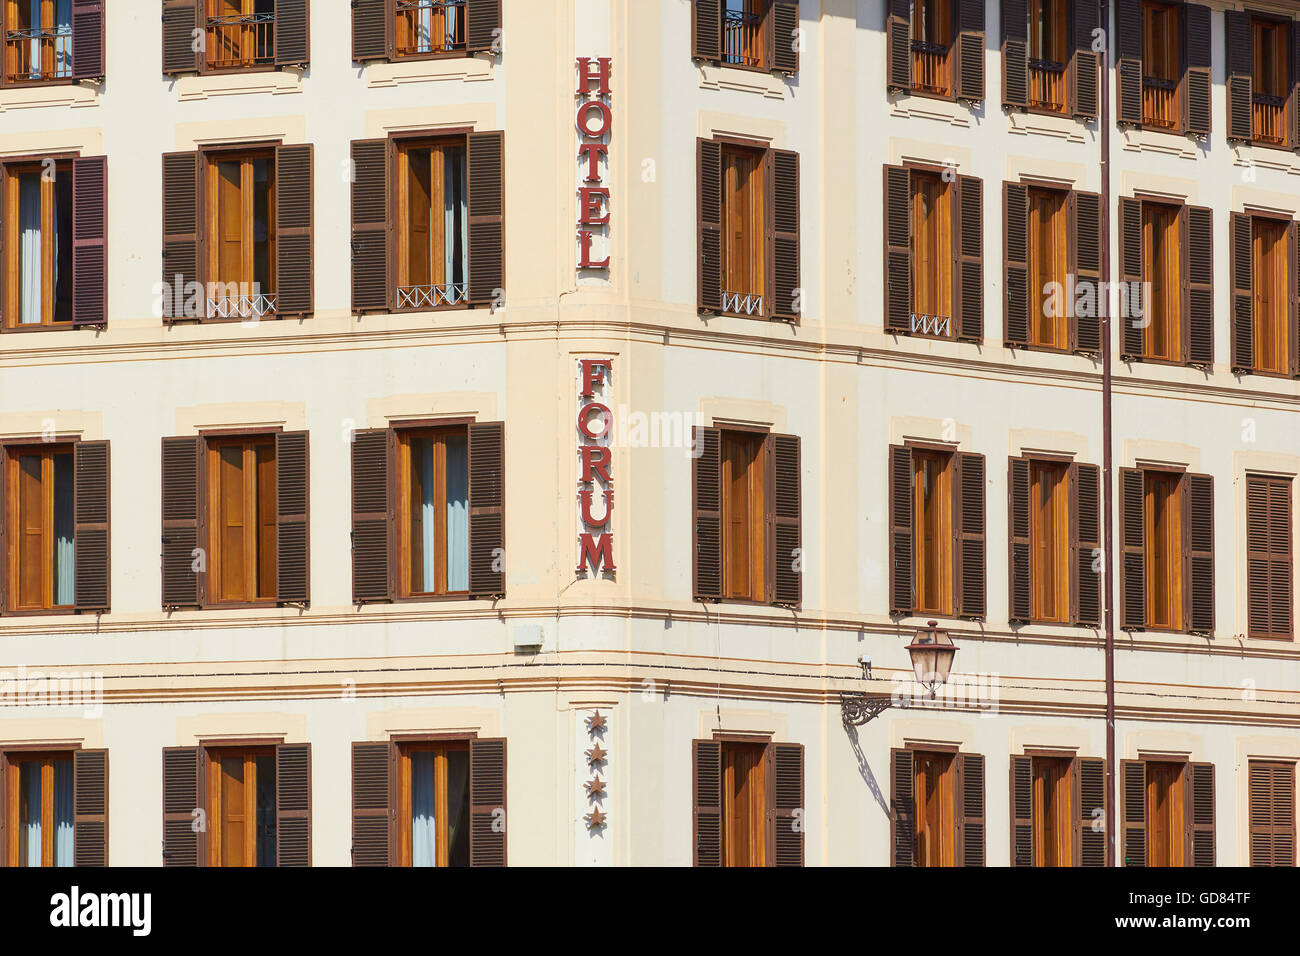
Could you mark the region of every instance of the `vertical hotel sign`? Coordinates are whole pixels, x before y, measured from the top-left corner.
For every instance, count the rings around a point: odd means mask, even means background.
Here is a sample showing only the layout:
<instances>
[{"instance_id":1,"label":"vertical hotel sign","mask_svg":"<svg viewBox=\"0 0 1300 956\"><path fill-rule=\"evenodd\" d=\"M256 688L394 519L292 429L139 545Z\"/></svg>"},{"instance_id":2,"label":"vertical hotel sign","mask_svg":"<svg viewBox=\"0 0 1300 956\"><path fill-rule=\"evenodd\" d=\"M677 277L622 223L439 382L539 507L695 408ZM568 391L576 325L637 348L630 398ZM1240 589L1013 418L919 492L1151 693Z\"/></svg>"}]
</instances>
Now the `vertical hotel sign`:
<instances>
[{"instance_id":1,"label":"vertical hotel sign","mask_svg":"<svg viewBox=\"0 0 1300 956\"><path fill-rule=\"evenodd\" d=\"M577 422L579 462L580 466L578 487L579 513L577 572L595 575L603 572L612 579L614 574L612 518L613 499L611 442L613 418L608 399L612 391L612 358L578 359L579 395ZM597 505L594 500L598 492L603 500Z\"/></svg>"},{"instance_id":2,"label":"vertical hotel sign","mask_svg":"<svg viewBox=\"0 0 1300 956\"><path fill-rule=\"evenodd\" d=\"M578 269L608 271L610 262L608 251L610 215L610 191L603 178L602 164L607 171L609 148L607 140L612 126L609 85L611 58L578 57L576 61L578 77L575 121L579 137L579 216L577 226L579 248ZM592 249L593 243L600 232L605 236L605 255L601 259Z\"/></svg>"}]
</instances>

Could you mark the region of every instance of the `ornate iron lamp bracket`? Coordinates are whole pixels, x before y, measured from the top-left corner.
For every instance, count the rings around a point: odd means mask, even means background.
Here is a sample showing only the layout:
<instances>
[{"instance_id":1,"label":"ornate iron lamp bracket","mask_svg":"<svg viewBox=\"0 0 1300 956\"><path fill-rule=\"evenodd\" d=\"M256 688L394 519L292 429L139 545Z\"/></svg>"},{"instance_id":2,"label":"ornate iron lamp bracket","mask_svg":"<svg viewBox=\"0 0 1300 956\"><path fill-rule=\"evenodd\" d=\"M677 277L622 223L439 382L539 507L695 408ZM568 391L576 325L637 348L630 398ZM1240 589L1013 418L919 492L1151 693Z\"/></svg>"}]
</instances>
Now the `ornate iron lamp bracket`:
<instances>
[{"instance_id":1,"label":"ornate iron lamp bracket","mask_svg":"<svg viewBox=\"0 0 1300 956\"><path fill-rule=\"evenodd\" d=\"M846 727L863 725L876 717L893 704L889 695L876 695L841 693L840 698L842 721Z\"/></svg>"}]
</instances>

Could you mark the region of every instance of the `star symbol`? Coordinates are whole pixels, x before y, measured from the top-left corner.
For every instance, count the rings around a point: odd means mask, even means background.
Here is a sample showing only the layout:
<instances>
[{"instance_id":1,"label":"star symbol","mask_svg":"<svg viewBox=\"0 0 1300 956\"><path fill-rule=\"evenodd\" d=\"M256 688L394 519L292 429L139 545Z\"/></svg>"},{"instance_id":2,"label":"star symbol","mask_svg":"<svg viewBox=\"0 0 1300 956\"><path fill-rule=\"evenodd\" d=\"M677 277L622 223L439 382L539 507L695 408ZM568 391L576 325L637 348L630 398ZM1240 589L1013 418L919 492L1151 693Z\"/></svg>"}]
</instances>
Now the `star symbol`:
<instances>
[{"instance_id":1,"label":"star symbol","mask_svg":"<svg viewBox=\"0 0 1300 956\"><path fill-rule=\"evenodd\" d=\"M601 748L598 742L593 747L585 752L589 765L593 765L604 762L608 752Z\"/></svg>"},{"instance_id":2,"label":"star symbol","mask_svg":"<svg viewBox=\"0 0 1300 956\"><path fill-rule=\"evenodd\" d=\"M606 816L599 808L595 808L589 813L584 816L588 829L593 830L603 827L605 823Z\"/></svg>"},{"instance_id":3,"label":"star symbol","mask_svg":"<svg viewBox=\"0 0 1300 956\"><path fill-rule=\"evenodd\" d=\"M591 716L586 719L586 725L590 735L603 734L607 728L607 718L597 710Z\"/></svg>"},{"instance_id":4,"label":"star symbol","mask_svg":"<svg viewBox=\"0 0 1300 956\"><path fill-rule=\"evenodd\" d=\"M604 797L606 793L605 788L605 781L598 777L596 777L584 784L589 800L594 800Z\"/></svg>"}]
</instances>

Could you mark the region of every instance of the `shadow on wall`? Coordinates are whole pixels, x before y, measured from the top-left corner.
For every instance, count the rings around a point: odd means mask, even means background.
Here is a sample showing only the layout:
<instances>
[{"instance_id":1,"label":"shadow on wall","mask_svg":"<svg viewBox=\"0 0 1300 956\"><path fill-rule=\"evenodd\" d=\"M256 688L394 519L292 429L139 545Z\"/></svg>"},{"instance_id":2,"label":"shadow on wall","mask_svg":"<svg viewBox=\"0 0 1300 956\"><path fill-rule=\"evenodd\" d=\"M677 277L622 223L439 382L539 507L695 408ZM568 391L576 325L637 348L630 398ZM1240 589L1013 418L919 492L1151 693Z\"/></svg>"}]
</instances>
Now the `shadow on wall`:
<instances>
[{"instance_id":1,"label":"shadow on wall","mask_svg":"<svg viewBox=\"0 0 1300 956\"><path fill-rule=\"evenodd\" d=\"M871 769L860 745L857 728L849 726L845 728L856 758L860 774L883 813L888 817L890 812L888 802L885 798Z\"/></svg>"}]
</instances>

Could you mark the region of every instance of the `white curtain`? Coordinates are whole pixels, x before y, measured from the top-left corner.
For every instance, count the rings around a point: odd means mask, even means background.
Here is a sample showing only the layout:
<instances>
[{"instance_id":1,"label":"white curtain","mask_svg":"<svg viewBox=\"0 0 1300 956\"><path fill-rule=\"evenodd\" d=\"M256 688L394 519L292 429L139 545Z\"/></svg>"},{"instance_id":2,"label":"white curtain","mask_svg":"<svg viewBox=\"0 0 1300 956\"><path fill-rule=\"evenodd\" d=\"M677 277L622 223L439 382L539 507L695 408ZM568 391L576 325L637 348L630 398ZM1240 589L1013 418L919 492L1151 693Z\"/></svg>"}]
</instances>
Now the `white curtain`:
<instances>
[{"instance_id":1,"label":"white curtain","mask_svg":"<svg viewBox=\"0 0 1300 956\"><path fill-rule=\"evenodd\" d=\"M55 9L55 26L59 34L55 42L55 69L56 75L66 76L71 74L72 61L71 38L71 6L72 0L56 0Z\"/></svg>"},{"instance_id":2,"label":"white curtain","mask_svg":"<svg viewBox=\"0 0 1300 956\"><path fill-rule=\"evenodd\" d=\"M449 591L468 591L469 530L468 525L468 457L467 438L463 436L447 437L445 444L446 476L446 543L447 587Z\"/></svg>"},{"instance_id":3,"label":"white curtain","mask_svg":"<svg viewBox=\"0 0 1300 956\"><path fill-rule=\"evenodd\" d=\"M55 603L59 605L71 605L74 601L74 514L73 455L61 454L54 457L55 474L54 501L55 562Z\"/></svg>"},{"instance_id":4,"label":"white curtain","mask_svg":"<svg viewBox=\"0 0 1300 956\"><path fill-rule=\"evenodd\" d=\"M42 290L41 184L40 173L20 174L19 181L19 255L20 259L19 320L20 324L38 324L41 320Z\"/></svg>"},{"instance_id":5,"label":"white curtain","mask_svg":"<svg viewBox=\"0 0 1300 956\"><path fill-rule=\"evenodd\" d=\"M72 759L54 761L54 866L69 867L73 865L73 788L74 776Z\"/></svg>"},{"instance_id":6,"label":"white curtain","mask_svg":"<svg viewBox=\"0 0 1300 956\"><path fill-rule=\"evenodd\" d=\"M430 752L416 752L411 755L412 825L412 865L416 867L436 867L435 784L434 769L436 756Z\"/></svg>"},{"instance_id":7,"label":"white curtain","mask_svg":"<svg viewBox=\"0 0 1300 956\"><path fill-rule=\"evenodd\" d=\"M41 800L41 767L39 762L25 762L21 767L20 779L25 805L26 819L19 822L25 841L25 856L22 865L30 867L40 867L42 863Z\"/></svg>"},{"instance_id":8,"label":"white curtain","mask_svg":"<svg viewBox=\"0 0 1300 956\"><path fill-rule=\"evenodd\" d=\"M466 158L464 148L448 148L444 150L445 159L444 192L445 236L445 274L448 285L465 283L468 270L468 255L466 231L467 216L465 179L466 175Z\"/></svg>"},{"instance_id":9,"label":"white curtain","mask_svg":"<svg viewBox=\"0 0 1300 956\"><path fill-rule=\"evenodd\" d=\"M432 41L432 30L433 8L431 4L421 4L416 11L417 18L416 31L416 49L420 52L431 52L433 48Z\"/></svg>"},{"instance_id":10,"label":"white curtain","mask_svg":"<svg viewBox=\"0 0 1300 956\"><path fill-rule=\"evenodd\" d=\"M419 441L422 495L421 510L421 522L422 538L421 545L423 560L423 589L426 593L436 590L436 580L434 554L436 543L436 507L434 480L434 442L428 438Z\"/></svg>"}]
</instances>

